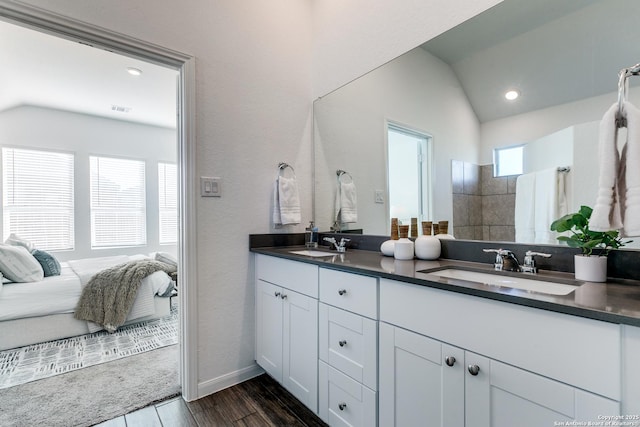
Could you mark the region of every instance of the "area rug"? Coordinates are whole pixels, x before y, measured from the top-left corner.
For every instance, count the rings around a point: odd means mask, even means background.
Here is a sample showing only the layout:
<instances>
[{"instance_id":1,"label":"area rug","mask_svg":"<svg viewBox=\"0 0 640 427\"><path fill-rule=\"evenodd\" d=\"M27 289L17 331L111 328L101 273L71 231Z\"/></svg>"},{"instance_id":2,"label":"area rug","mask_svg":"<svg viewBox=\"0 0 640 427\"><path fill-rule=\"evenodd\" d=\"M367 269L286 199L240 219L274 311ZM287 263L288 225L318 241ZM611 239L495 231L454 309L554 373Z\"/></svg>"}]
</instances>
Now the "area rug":
<instances>
[{"instance_id":1,"label":"area rug","mask_svg":"<svg viewBox=\"0 0 640 427\"><path fill-rule=\"evenodd\" d=\"M142 353L178 343L178 321L177 306L171 309L171 315L165 318L131 325L121 328L113 334L103 331L76 337L32 345L0 352L0 389L9 387L95 365Z\"/></svg>"},{"instance_id":2,"label":"area rug","mask_svg":"<svg viewBox=\"0 0 640 427\"><path fill-rule=\"evenodd\" d=\"M39 426L55 427L90 426L117 417L180 394L178 353L179 345L173 345L156 350L13 387L0 390L0 426L6 427Z\"/></svg>"}]
</instances>

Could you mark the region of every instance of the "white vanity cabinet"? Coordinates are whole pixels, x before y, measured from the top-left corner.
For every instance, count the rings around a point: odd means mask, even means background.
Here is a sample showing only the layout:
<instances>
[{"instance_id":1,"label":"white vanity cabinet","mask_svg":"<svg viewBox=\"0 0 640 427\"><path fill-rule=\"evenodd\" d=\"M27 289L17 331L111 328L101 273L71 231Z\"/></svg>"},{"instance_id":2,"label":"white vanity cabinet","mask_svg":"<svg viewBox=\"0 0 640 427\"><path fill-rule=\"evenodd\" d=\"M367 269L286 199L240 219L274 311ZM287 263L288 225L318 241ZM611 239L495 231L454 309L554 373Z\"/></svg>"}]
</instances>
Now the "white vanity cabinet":
<instances>
[{"instance_id":1,"label":"white vanity cabinet","mask_svg":"<svg viewBox=\"0 0 640 427\"><path fill-rule=\"evenodd\" d=\"M318 385L318 267L308 264L262 255L256 255L256 362L297 398L313 411L317 413Z\"/></svg>"},{"instance_id":2,"label":"white vanity cabinet","mask_svg":"<svg viewBox=\"0 0 640 427\"><path fill-rule=\"evenodd\" d=\"M554 425L554 421L599 421L598 417L621 413L620 326L616 325L398 282L380 279L380 366L379 379L380 425L397 426L425 425L442 426L493 427Z\"/></svg>"},{"instance_id":3,"label":"white vanity cabinet","mask_svg":"<svg viewBox=\"0 0 640 427\"><path fill-rule=\"evenodd\" d=\"M598 416L619 414L619 403L611 400L441 342L385 323L380 323L380 425L395 426L408 426L423 425L449 427L468 427L553 426L555 422L598 420Z\"/></svg>"},{"instance_id":4,"label":"white vanity cabinet","mask_svg":"<svg viewBox=\"0 0 640 427\"><path fill-rule=\"evenodd\" d=\"M321 268L319 274L320 301L319 313L319 417L332 426L377 426L378 321L378 290L376 278Z\"/></svg>"},{"instance_id":5,"label":"white vanity cabinet","mask_svg":"<svg viewBox=\"0 0 640 427\"><path fill-rule=\"evenodd\" d=\"M622 414L632 417L626 421L635 421L637 425L640 425L640 328L628 325L622 326L623 372L623 389ZM632 418L637 416L638 418Z\"/></svg>"}]
</instances>

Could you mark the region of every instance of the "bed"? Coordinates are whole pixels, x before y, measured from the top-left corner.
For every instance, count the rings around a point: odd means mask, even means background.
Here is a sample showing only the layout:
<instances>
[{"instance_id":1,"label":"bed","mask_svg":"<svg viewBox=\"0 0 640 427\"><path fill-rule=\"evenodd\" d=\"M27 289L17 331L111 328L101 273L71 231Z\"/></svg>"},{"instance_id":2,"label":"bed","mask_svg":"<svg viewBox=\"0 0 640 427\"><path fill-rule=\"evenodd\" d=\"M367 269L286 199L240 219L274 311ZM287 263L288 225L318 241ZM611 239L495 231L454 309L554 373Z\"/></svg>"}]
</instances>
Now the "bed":
<instances>
[{"instance_id":1,"label":"bed","mask_svg":"<svg viewBox=\"0 0 640 427\"><path fill-rule=\"evenodd\" d=\"M96 273L110 267L137 260L150 259L144 255L128 256L117 256L74 260L60 263L60 275L46 277L42 280L24 283L3 282L0 288L0 350L8 349L95 332L104 328L94 322L74 319L74 310L84 287ZM170 314L170 295L174 283L165 271L157 271L142 280L132 307L127 317L125 325L164 317Z\"/></svg>"}]
</instances>

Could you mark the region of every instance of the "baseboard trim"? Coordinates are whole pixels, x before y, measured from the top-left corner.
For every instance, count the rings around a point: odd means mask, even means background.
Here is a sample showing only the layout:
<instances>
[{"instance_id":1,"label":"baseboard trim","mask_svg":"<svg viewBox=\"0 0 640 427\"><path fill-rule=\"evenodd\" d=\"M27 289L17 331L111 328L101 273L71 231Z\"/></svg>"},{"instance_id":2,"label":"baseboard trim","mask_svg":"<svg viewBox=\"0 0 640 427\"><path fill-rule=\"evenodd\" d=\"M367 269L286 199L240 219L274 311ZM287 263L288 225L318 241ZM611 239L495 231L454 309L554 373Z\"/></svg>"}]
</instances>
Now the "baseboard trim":
<instances>
[{"instance_id":1,"label":"baseboard trim","mask_svg":"<svg viewBox=\"0 0 640 427\"><path fill-rule=\"evenodd\" d=\"M227 388L248 380L257 376L265 372L259 365L255 364L244 368L203 382L198 383L198 399Z\"/></svg>"}]
</instances>

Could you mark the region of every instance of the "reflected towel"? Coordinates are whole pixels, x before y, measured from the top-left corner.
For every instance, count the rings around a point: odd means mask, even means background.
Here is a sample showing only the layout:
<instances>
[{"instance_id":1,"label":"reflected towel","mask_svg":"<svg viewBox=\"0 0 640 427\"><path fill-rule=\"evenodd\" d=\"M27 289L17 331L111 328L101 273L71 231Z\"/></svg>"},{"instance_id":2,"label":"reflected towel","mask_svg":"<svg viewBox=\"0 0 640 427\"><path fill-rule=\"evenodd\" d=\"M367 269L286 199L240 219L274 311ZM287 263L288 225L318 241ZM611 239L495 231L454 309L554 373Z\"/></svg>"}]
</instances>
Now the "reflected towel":
<instances>
[{"instance_id":1,"label":"reflected towel","mask_svg":"<svg viewBox=\"0 0 640 427\"><path fill-rule=\"evenodd\" d=\"M616 125L615 116L619 105L615 103L605 113L600 124L599 133L599 188L593 211L589 223L590 229L596 231L608 231L622 228L622 216L620 202L618 180L621 171L620 164L620 158L617 147L618 129Z\"/></svg>"},{"instance_id":2,"label":"reflected towel","mask_svg":"<svg viewBox=\"0 0 640 427\"><path fill-rule=\"evenodd\" d=\"M357 193L355 185L353 182L343 183L339 179L337 187L335 205L335 219L341 223L353 223L357 222Z\"/></svg>"},{"instance_id":3,"label":"reflected towel","mask_svg":"<svg viewBox=\"0 0 640 427\"><path fill-rule=\"evenodd\" d=\"M535 207L534 203L535 185L535 173L529 173L518 176L516 183L515 210L515 242L531 243L535 241Z\"/></svg>"},{"instance_id":4,"label":"reflected towel","mask_svg":"<svg viewBox=\"0 0 640 427\"><path fill-rule=\"evenodd\" d=\"M300 202L296 179L279 176L274 185L273 218L274 225L280 225L299 224L301 221L301 211Z\"/></svg>"},{"instance_id":5,"label":"reflected towel","mask_svg":"<svg viewBox=\"0 0 640 427\"><path fill-rule=\"evenodd\" d=\"M567 205L565 187L565 173L559 172L556 168L536 172L535 177L535 190L534 194L535 212L535 243L548 244L553 244L557 243L557 233L550 230L550 226L553 221L567 214Z\"/></svg>"},{"instance_id":6,"label":"reflected towel","mask_svg":"<svg viewBox=\"0 0 640 427\"><path fill-rule=\"evenodd\" d=\"M623 114L627 120L627 140L623 150L620 162L620 171L618 183L618 191L620 195L620 203L622 211L622 216L623 228L621 232L622 236L640 236L640 111L630 103L624 102Z\"/></svg>"}]
</instances>

